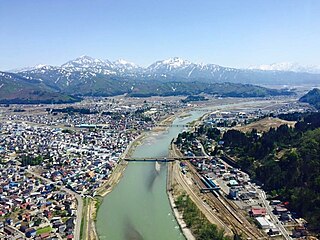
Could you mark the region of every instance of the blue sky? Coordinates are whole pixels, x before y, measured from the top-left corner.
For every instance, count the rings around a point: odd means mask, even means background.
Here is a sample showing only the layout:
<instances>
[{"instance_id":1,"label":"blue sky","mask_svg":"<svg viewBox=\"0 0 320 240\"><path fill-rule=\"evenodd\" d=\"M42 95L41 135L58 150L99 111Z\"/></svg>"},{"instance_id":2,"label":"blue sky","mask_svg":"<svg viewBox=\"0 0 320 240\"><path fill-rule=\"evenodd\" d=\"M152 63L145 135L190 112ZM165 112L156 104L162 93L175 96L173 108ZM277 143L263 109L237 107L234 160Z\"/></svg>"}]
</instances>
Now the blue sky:
<instances>
[{"instance_id":1,"label":"blue sky","mask_svg":"<svg viewBox=\"0 0 320 240\"><path fill-rule=\"evenodd\" d=\"M0 0L0 70L10 69L25 66L30 66L42 63L55 65L59 65L81 55L87 55L98 58L114 60L121 58L146 66L157 60L178 56L195 62L214 63L224 66L241 67L278 62L297 62L301 64L320 64L320 0L177 0L34 0Z\"/></svg>"}]
</instances>

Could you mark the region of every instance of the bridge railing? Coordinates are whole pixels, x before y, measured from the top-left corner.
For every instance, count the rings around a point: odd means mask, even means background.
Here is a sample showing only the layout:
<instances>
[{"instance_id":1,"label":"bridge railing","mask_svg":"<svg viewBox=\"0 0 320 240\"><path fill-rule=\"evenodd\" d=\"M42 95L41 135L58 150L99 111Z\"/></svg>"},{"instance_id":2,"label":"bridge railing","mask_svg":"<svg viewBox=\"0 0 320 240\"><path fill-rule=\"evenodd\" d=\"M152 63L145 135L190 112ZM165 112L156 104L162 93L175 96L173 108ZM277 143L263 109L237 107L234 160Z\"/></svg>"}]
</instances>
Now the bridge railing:
<instances>
[{"instance_id":1,"label":"bridge railing","mask_svg":"<svg viewBox=\"0 0 320 240\"><path fill-rule=\"evenodd\" d=\"M199 159L211 159L210 157L206 156L186 156L184 157L172 157L154 158L124 158L125 161L155 161L163 162L180 161L186 160Z\"/></svg>"}]
</instances>

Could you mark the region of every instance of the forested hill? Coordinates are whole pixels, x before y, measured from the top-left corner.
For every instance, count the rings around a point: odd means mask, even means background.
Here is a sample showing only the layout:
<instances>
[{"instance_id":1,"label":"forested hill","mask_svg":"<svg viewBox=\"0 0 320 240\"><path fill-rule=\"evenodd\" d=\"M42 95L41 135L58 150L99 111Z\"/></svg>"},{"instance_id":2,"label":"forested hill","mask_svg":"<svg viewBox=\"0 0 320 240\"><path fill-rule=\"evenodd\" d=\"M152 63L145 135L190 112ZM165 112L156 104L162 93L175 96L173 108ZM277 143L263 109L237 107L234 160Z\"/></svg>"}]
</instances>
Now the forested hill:
<instances>
[{"instance_id":1,"label":"forested hill","mask_svg":"<svg viewBox=\"0 0 320 240\"><path fill-rule=\"evenodd\" d=\"M314 88L305 95L300 98L299 101L308 103L313 106L317 109L319 110L320 108L320 89L316 88Z\"/></svg>"},{"instance_id":2,"label":"forested hill","mask_svg":"<svg viewBox=\"0 0 320 240\"><path fill-rule=\"evenodd\" d=\"M224 146L224 151L238 159L238 162L243 169L250 173L253 178L264 184L264 188L273 196L289 202L290 209L300 214L308 220L310 229L316 232L320 233L320 174L320 113L312 113L304 116L301 120L297 122L294 128L283 125L276 129L272 128L267 132L260 135L254 130L246 134L236 130L230 130L223 134Z\"/></svg>"},{"instance_id":3,"label":"forested hill","mask_svg":"<svg viewBox=\"0 0 320 240\"><path fill-rule=\"evenodd\" d=\"M105 97L125 94L132 97L169 96L182 96L197 95L203 93L210 95L221 97L264 97L294 95L295 93L291 91L282 89L271 89L259 86L249 84L231 83L224 82L222 83L209 83L196 81L192 82L188 81L161 81L157 78L145 80L141 79L132 79L121 76L116 77L100 74L94 74L84 77L82 72L74 72L70 75L59 75L57 72L53 73L42 70L48 75L23 76L12 73L0 72L0 103L20 103L24 104L51 103L65 103L79 101L85 96Z\"/></svg>"}]
</instances>

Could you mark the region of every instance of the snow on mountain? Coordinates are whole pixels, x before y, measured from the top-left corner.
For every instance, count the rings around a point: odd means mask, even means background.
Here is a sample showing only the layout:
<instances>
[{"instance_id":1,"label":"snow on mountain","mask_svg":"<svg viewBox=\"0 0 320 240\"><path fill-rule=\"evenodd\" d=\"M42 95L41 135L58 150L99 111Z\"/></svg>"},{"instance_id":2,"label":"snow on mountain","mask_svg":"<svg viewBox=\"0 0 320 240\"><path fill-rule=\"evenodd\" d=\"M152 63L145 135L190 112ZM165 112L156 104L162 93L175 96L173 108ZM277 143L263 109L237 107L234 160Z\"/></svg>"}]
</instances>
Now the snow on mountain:
<instances>
[{"instance_id":1,"label":"snow on mountain","mask_svg":"<svg viewBox=\"0 0 320 240\"><path fill-rule=\"evenodd\" d=\"M22 72L31 71L36 69L40 69L47 70L55 67L52 67L54 66L43 64L39 64L34 66L28 67L19 68L8 70L7 72L15 73Z\"/></svg>"},{"instance_id":2,"label":"snow on mountain","mask_svg":"<svg viewBox=\"0 0 320 240\"><path fill-rule=\"evenodd\" d=\"M320 73L320 65L301 65L297 63L287 62L282 62L280 63L266 64L255 66L249 66L248 69L253 70L273 71L286 71L297 72L316 73Z\"/></svg>"},{"instance_id":3,"label":"snow on mountain","mask_svg":"<svg viewBox=\"0 0 320 240\"><path fill-rule=\"evenodd\" d=\"M169 71L178 69L185 68L191 65L192 63L190 62L177 57L176 57L165 60L159 61L158 61L152 64L146 69L148 72L165 71Z\"/></svg>"},{"instance_id":4,"label":"snow on mountain","mask_svg":"<svg viewBox=\"0 0 320 240\"><path fill-rule=\"evenodd\" d=\"M141 67L131 62L129 62L123 59L119 59L113 62L114 68L115 69L119 70L120 72L131 71L141 71L142 69Z\"/></svg>"},{"instance_id":5,"label":"snow on mountain","mask_svg":"<svg viewBox=\"0 0 320 240\"><path fill-rule=\"evenodd\" d=\"M75 59L71 60L60 66L40 65L15 72L28 79L41 80L49 86L62 88L73 85L80 85L89 82L93 82L97 79L109 79L110 76L114 79L153 80L172 81L189 81L214 82L218 83L229 82L259 84L277 83L278 84L290 84L302 82L317 82L320 78L320 74L309 74L312 73L320 73L320 66L314 66L304 67L298 64L288 63L281 63L268 65L252 66L247 69L240 69L224 67L214 64L195 63L176 57L156 62L147 67L141 67L128 61L121 59L112 62L108 60L97 59L87 56L82 56Z\"/></svg>"},{"instance_id":6,"label":"snow on mountain","mask_svg":"<svg viewBox=\"0 0 320 240\"><path fill-rule=\"evenodd\" d=\"M182 59L177 57L171 58L166 60L158 61L146 68L145 72L154 77L160 76L165 78L178 79L176 78L190 79L194 80L195 79L211 79L215 78L217 82L218 81L222 81L226 79L225 73L232 72L234 73L241 70L230 68L222 67L218 65L214 64L193 63L187 60Z\"/></svg>"},{"instance_id":7,"label":"snow on mountain","mask_svg":"<svg viewBox=\"0 0 320 240\"><path fill-rule=\"evenodd\" d=\"M84 55L80 57L70 61L60 66L63 68L104 68L112 68L112 63L106 60L105 61L103 60L97 59Z\"/></svg>"},{"instance_id":8,"label":"snow on mountain","mask_svg":"<svg viewBox=\"0 0 320 240\"><path fill-rule=\"evenodd\" d=\"M139 66L131 62L129 62L123 59L119 59L113 62L113 64L120 66L127 66L132 67L134 68Z\"/></svg>"},{"instance_id":9,"label":"snow on mountain","mask_svg":"<svg viewBox=\"0 0 320 240\"><path fill-rule=\"evenodd\" d=\"M163 63L164 64L171 66L172 68L176 68L188 66L192 63L186 60L184 60L178 57L173 57L175 58L171 58L167 60L164 60Z\"/></svg>"}]
</instances>

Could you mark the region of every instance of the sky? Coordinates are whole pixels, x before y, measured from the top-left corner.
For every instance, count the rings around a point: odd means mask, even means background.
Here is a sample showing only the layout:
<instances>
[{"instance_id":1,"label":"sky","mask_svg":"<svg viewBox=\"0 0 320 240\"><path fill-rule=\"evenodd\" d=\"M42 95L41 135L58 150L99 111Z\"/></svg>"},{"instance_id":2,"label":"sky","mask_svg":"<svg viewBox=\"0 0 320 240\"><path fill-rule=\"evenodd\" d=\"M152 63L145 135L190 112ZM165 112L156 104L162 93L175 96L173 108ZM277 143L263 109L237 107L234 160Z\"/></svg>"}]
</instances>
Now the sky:
<instances>
[{"instance_id":1,"label":"sky","mask_svg":"<svg viewBox=\"0 0 320 240\"><path fill-rule=\"evenodd\" d=\"M281 62L295 62L305 65L320 65L320 0L314 0L132 0L0 0L0 70L5 70L40 64L60 65L83 54L96 58L114 60L121 58L146 67L155 61L177 56L194 62L213 63L224 66L244 68L248 66Z\"/></svg>"}]
</instances>

